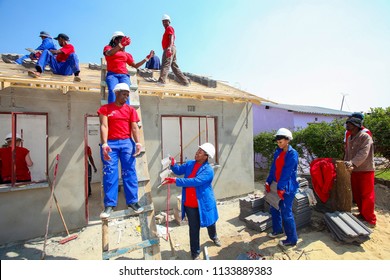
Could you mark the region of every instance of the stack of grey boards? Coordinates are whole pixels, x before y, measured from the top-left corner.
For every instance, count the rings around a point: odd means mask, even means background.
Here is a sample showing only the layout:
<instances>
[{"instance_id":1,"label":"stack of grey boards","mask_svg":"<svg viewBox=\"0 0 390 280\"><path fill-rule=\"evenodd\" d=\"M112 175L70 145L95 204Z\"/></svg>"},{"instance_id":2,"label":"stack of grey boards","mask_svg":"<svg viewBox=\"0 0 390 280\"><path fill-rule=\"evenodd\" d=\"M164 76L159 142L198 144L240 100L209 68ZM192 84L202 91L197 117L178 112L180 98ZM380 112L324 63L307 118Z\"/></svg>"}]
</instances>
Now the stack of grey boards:
<instances>
[{"instance_id":1,"label":"stack of grey boards","mask_svg":"<svg viewBox=\"0 0 390 280\"><path fill-rule=\"evenodd\" d=\"M312 209L309 203L308 199L307 194L304 190L304 188L299 188L298 191L295 196L293 203L293 212L296 225L297 228L301 228L307 226L311 221L312 213ZM270 205L267 203L265 203L264 208L264 212L270 212Z\"/></svg>"},{"instance_id":2,"label":"stack of grey boards","mask_svg":"<svg viewBox=\"0 0 390 280\"><path fill-rule=\"evenodd\" d=\"M330 231L333 238L337 241L352 244L360 244L370 239L371 230L349 212L339 212L337 211L332 213L325 213L324 218L326 224Z\"/></svg>"},{"instance_id":3,"label":"stack of grey boards","mask_svg":"<svg viewBox=\"0 0 390 280\"><path fill-rule=\"evenodd\" d=\"M306 193L305 192L301 192L300 188L295 196L295 198L293 204L293 210L296 227L299 228L303 227L309 224L310 224L312 214L312 210L310 206L309 205L309 201Z\"/></svg>"},{"instance_id":4,"label":"stack of grey boards","mask_svg":"<svg viewBox=\"0 0 390 280\"><path fill-rule=\"evenodd\" d=\"M248 196L239 200L240 211L239 218L240 220L244 220L246 217L264 209L264 197L260 197L253 195L248 195Z\"/></svg>"},{"instance_id":5,"label":"stack of grey boards","mask_svg":"<svg viewBox=\"0 0 390 280\"><path fill-rule=\"evenodd\" d=\"M272 226L272 219L270 213L258 212L249 216L244 219L248 228L252 229L256 231L260 232L264 231Z\"/></svg>"}]
</instances>

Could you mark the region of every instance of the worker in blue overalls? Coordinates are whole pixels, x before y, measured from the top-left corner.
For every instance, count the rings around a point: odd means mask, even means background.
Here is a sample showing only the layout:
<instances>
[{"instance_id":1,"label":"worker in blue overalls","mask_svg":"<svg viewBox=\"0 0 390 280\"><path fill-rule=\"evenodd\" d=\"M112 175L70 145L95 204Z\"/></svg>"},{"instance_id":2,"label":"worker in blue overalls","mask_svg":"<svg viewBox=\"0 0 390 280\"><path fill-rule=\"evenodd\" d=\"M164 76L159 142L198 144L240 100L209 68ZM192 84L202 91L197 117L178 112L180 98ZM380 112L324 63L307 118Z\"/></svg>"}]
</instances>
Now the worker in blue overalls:
<instances>
[{"instance_id":1,"label":"worker in blue overalls","mask_svg":"<svg viewBox=\"0 0 390 280\"><path fill-rule=\"evenodd\" d=\"M118 164L119 160L121 164L123 185L127 206L136 213L141 213L144 209L138 203L138 181L136 171L136 158L141 152L142 145L139 143L140 137L138 123L140 119L135 109L126 103L129 96L130 90L127 83L118 83L113 90L117 97L114 102L101 106L97 113L98 113L100 121L101 143L101 156L103 164L103 186L105 194L104 201L105 208L99 217L104 218L108 218L113 210L117 205L118 195L118 182L119 176L118 171L119 169Z\"/></svg>"},{"instance_id":2,"label":"worker in blue overalls","mask_svg":"<svg viewBox=\"0 0 390 280\"><path fill-rule=\"evenodd\" d=\"M272 225L273 231L267 235L271 238L274 238L282 236L286 233L287 239L285 240L280 240L279 245L283 247L295 246L298 240L295 221L292 209L294 199L299 185L297 181L297 177L298 155L297 151L290 146L289 142L293 139L291 131L285 128L280 128L275 135L275 140L278 146L275 152L269 175L265 184L266 193L271 191L270 185L275 181L277 185L277 193L280 199L279 204L279 209L276 209L271 205ZM283 231L283 225L284 227L284 234Z\"/></svg>"},{"instance_id":3,"label":"worker in blue overalls","mask_svg":"<svg viewBox=\"0 0 390 280\"><path fill-rule=\"evenodd\" d=\"M42 42L35 50L35 53L31 53L23 56L16 60L14 61L18 64L22 64L25 59L29 58L33 60L38 60L41 54L44 50L56 50L56 47L52 38L49 33L45 32L46 31L41 31L39 35L40 38L41 36Z\"/></svg>"}]
</instances>

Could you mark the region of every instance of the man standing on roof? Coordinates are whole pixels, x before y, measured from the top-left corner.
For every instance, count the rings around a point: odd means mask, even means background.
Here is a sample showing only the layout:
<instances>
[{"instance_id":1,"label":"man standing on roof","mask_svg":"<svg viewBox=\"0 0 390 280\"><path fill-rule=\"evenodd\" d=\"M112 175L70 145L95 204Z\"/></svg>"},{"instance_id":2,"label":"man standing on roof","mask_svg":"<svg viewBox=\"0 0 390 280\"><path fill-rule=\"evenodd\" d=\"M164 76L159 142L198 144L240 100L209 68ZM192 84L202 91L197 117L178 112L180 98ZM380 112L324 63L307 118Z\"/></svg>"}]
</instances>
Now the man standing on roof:
<instances>
[{"instance_id":1,"label":"man standing on roof","mask_svg":"<svg viewBox=\"0 0 390 280\"><path fill-rule=\"evenodd\" d=\"M217 235L216 228L216 222L218 219L218 212L215 197L211 183L214 177L214 173L213 169L208 162L208 158L213 158L215 154L215 147L210 143L205 143L200 146L195 155L195 159L186 162L181 165L176 164L173 156L171 159L171 170L178 175L184 175L184 178L168 177L163 183L164 185L169 184L176 184L177 187L182 187L182 204L181 208L182 214L182 219L187 216L189 228L190 247L192 259L198 260L200 253L200 227L207 227L209 238L213 241L216 246L221 247L221 242Z\"/></svg>"},{"instance_id":2,"label":"man standing on roof","mask_svg":"<svg viewBox=\"0 0 390 280\"><path fill-rule=\"evenodd\" d=\"M79 61L77 56L75 52L74 46L69 43L70 39L66 34L61 33L54 39L59 41L58 42L62 49L56 50L44 50L41 55L36 65L36 71L29 71L28 73L30 77L39 78L44 71L46 65L49 65L53 73L55 74L68 76L74 74L74 82L79 82L82 80L79 76L80 71L79 68Z\"/></svg>"},{"instance_id":3,"label":"man standing on roof","mask_svg":"<svg viewBox=\"0 0 390 280\"><path fill-rule=\"evenodd\" d=\"M359 213L357 217L366 221L369 227L375 227L376 223L376 216L374 211L375 207L375 194L374 183L375 179L374 168L374 150L372 137L367 133L362 131L362 122L361 118L351 117L347 119L346 124L347 129L350 133L344 159L346 167L351 171L351 183L353 198L358 207Z\"/></svg>"},{"instance_id":4,"label":"man standing on roof","mask_svg":"<svg viewBox=\"0 0 390 280\"><path fill-rule=\"evenodd\" d=\"M140 213L144 210L138 203L138 181L136 171L136 161L135 156L140 154L142 146L139 142L140 138L139 132L139 128L137 124L140 120L138 115L135 109L125 103L129 97L130 90L128 84L124 83L120 83L115 86L114 91L116 96L115 102L104 105L97 111L100 121L101 147L101 157L103 164L103 186L105 195L104 200L105 209L100 216L102 218L108 218L113 210L117 205L118 195L118 181L119 177L118 170L118 161L121 161L122 180L126 202L129 208L134 210L135 213Z\"/></svg>"},{"instance_id":5,"label":"man standing on roof","mask_svg":"<svg viewBox=\"0 0 390 280\"><path fill-rule=\"evenodd\" d=\"M131 41L130 37L124 35L124 33L120 31L113 32L113 34L109 44L104 47L103 53L105 57L107 64L107 69L106 82L108 89L108 103L111 103L115 101L115 94L113 90L118 83L125 83L131 86L130 77L126 65L133 66L131 67L137 68L139 67L149 60L153 56L154 52L153 50L141 61L136 64L131 54L125 51L125 47L130 45ZM130 104L129 99L126 100L127 104Z\"/></svg>"},{"instance_id":6,"label":"man standing on roof","mask_svg":"<svg viewBox=\"0 0 390 280\"><path fill-rule=\"evenodd\" d=\"M29 58L32 60L37 60L40 56L43 50L56 50L56 48L53 40L49 33L45 32L46 31L41 31L39 37L41 37L42 41L42 43L36 48L34 53L31 53L27 55L25 55L14 61L18 64L22 64L25 59Z\"/></svg>"},{"instance_id":7,"label":"man standing on roof","mask_svg":"<svg viewBox=\"0 0 390 280\"><path fill-rule=\"evenodd\" d=\"M176 47L174 43L175 41L175 35L174 28L170 24L171 20L169 16L165 14L162 18L162 23L165 29L162 39L162 44L163 52L161 69L160 76L157 85L161 86L165 86L166 81L170 67L178 79L179 83L185 86L189 86L190 82L188 78L182 73L177 63L176 58Z\"/></svg>"}]
</instances>

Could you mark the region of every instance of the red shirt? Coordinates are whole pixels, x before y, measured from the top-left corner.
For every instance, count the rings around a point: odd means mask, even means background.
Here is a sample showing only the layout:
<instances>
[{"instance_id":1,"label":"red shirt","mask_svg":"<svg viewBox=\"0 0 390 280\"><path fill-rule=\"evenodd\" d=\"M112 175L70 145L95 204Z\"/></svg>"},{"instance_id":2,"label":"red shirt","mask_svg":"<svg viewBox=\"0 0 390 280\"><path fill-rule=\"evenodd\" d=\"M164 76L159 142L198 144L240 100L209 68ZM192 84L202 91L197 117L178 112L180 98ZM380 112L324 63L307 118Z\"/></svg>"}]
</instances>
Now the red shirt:
<instances>
[{"instance_id":1,"label":"red shirt","mask_svg":"<svg viewBox=\"0 0 390 280\"><path fill-rule=\"evenodd\" d=\"M196 193L196 188L194 187L188 187L186 188L185 189L185 195L186 199L184 203L184 204L186 207L197 208L198 206L197 198ZM191 173L187 178L193 178L195 177L197 172L201 166L201 164L197 163L196 162Z\"/></svg>"},{"instance_id":2,"label":"red shirt","mask_svg":"<svg viewBox=\"0 0 390 280\"><path fill-rule=\"evenodd\" d=\"M163 50L164 50L170 46L170 42L169 35L172 35L174 39L172 40L175 40L175 36L174 29L172 26L168 26L165 30L165 31L162 38L162 46Z\"/></svg>"},{"instance_id":3,"label":"red shirt","mask_svg":"<svg viewBox=\"0 0 390 280\"><path fill-rule=\"evenodd\" d=\"M88 145L87 147L87 156L92 156L92 152L90 147Z\"/></svg>"},{"instance_id":4,"label":"red shirt","mask_svg":"<svg viewBox=\"0 0 390 280\"><path fill-rule=\"evenodd\" d=\"M25 159L28 153L29 155L29 150L23 147L16 147L16 181L31 181L31 175ZM2 167L1 174L4 181L11 181L12 171L12 147L7 147L5 148L0 148L0 158L2 162Z\"/></svg>"},{"instance_id":5,"label":"red shirt","mask_svg":"<svg viewBox=\"0 0 390 280\"><path fill-rule=\"evenodd\" d=\"M119 74L128 74L128 69L127 71L126 63L129 65L133 64L134 62L132 55L126 52L120 50L113 55L109 56L105 55L105 57L107 64L107 71L112 72ZM112 49L112 47L108 45L104 47L103 54Z\"/></svg>"},{"instance_id":6,"label":"red shirt","mask_svg":"<svg viewBox=\"0 0 390 280\"><path fill-rule=\"evenodd\" d=\"M74 45L68 44L59 49L64 53L60 53L56 56L56 60L59 62L65 62L68 58L70 54L75 53L75 50L73 46Z\"/></svg>"},{"instance_id":7,"label":"red shirt","mask_svg":"<svg viewBox=\"0 0 390 280\"><path fill-rule=\"evenodd\" d=\"M283 167L285 163L285 159L286 151L282 151L279 155L275 161L275 177L277 182L279 181L282 173Z\"/></svg>"},{"instance_id":8,"label":"red shirt","mask_svg":"<svg viewBox=\"0 0 390 280\"><path fill-rule=\"evenodd\" d=\"M97 112L99 115L103 115L108 117L108 140L113 140L126 139L131 138L131 122L139 122L140 120L136 110L132 107L126 104L122 106L117 106L114 102L101 106Z\"/></svg>"}]
</instances>

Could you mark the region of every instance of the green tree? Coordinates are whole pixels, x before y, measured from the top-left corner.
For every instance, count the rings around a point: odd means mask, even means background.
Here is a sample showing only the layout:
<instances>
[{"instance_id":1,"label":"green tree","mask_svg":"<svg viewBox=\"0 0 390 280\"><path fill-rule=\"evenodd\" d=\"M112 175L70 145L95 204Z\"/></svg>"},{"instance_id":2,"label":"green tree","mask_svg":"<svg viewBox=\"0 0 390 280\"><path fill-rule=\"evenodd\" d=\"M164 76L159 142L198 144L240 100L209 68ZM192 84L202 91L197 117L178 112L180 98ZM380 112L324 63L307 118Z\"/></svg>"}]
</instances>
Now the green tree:
<instances>
[{"instance_id":1,"label":"green tree","mask_svg":"<svg viewBox=\"0 0 390 280\"><path fill-rule=\"evenodd\" d=\"M390 160L390 107L385 108L371 108L371 113L365 115L364 122L364 126L368 128L372 132L373 136L374 144L374 148L375 154L382 156L389 160Z\"/></svg>"},{"instance_id":2,"label":"green tree","mask_svg":"<svg viewBox=\"0 0 390 280\"><path fill-rule=\"evenodd\" d=\"M254 139L254 152L256 153L260 153L265 160L266 160L267 166L266 170L271 164L274 152L277 147L274 141L274 136L275 132L261 132L261 133L255 136Z\"/></svg>"},{"instance_id":3,"label":"green tree","mask_svg":"<svg viewBox=\"0 0 390 280\"><path fill-rule=\"evenodd\" d=\"M305 148L311 155L315 155L317 157L326 157L342 159L344 152L344 142L343 142L345 131L344 122L345 124L345 119L336 119L329 123L324 122L318 123L313 123L309 124L306 128L293 133L294 138L291 144L299 152L302 157L303 153L303 148Z\"/></svg>"}]
</instances>

